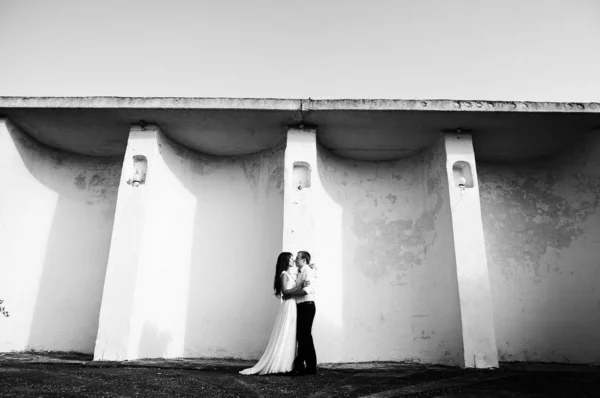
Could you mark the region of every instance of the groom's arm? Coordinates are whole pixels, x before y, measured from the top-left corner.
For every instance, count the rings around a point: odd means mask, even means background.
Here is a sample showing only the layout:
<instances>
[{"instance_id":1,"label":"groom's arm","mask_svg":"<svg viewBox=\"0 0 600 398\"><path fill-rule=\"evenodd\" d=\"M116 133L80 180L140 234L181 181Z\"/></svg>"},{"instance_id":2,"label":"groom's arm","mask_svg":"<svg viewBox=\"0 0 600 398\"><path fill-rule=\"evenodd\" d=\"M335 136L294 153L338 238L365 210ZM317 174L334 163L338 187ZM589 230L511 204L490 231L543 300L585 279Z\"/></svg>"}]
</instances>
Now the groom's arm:
<instances>
[{"instance_id":1,"label":"groom's arm","mask_svg":"<svg viewBox=\"0 0 600 398\"><path fill-rule=\"evenodd\" d=\"M290 299L298 295L298 293L301 293L303 288L299 286L297 286L289 289L282 289L282 297L285 301L286 300ZM287 284L288 279L286 275L282 275L282 286L286 286ZM303 295L305 294L300 294Z\"/></svg>"},{"instance_id":2,"label":"groom's arm","mask_svg":"<svg viewBox=\"0 0 600 398\"><path fill-rule=\"evenodd\" d=\"M296 297L304 296L308 294L306 290L304 290L308 288L301 286L305 283L303 281L302 285L289 290L288 292L284 292L283 299L286 300Z\"/></svg>"},{"instance_id":3,"label":"groom's arm","mask_svg":"<svg viewBox=\"0 0 600 398\"><path fill-rule=\"evenodd\" d=\"M303 296L307 295L307 292L302 288L298 287L288 293L285 294L284 299L295 297Z\"/></svg>"},{"instance_id":4,"label":"groom's arm","mask_svg":"<svg viewBox=\"0 0 600 398\"><path fill-rule=\"evenodd\" d=\"M314 270L310 269L306 272L305 279L305 281L308 282L308 286L298 288L298 290L288 295L287 294L285 295L290 297L288 298L295 297L299 297L314 293L315 274Z\"/></svg>"},{"instance_id":5,"label":"groom's arm","mask_svg":"<svg viewBox=\"0 0 600 398\"><path fill-rule=\"evenodd\" d=\"M292 287L294 288L286 289L282 289L283 297L284 299L289 296L290 296L294 293L302 289L301 287ZM286 286L287 282L288 282L288 278L286 275L282 275L282 286Z\"/></svg>"}]
</instances>

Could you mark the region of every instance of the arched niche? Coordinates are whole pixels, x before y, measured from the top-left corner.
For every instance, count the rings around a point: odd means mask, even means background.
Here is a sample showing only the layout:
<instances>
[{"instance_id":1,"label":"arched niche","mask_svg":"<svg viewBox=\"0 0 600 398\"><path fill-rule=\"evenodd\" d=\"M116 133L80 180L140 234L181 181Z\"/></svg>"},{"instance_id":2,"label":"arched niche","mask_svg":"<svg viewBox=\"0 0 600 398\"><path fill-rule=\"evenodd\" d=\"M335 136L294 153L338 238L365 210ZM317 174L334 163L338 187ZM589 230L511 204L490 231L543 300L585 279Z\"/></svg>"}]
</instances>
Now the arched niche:
<instances>
[{"instance_id":1,"label":"arched niche","mask_svg":"<svg viewBox=\"0 0 600 398\"><path fill-rule=\"evenodd\" d=\"M146 179L147 175L148 165L147 158L143 155L133 155L133 176L129 179L128 183L135 187L145 184Z\"/></svg>"},{"instance_id":2,"label":"arched niche","mask_svg":"<svg viewBox=\"0 0 600 398\"><path fill-rule=\"evenodd\" d=\"M454 186L462 189L469 188L473 188L474 186L473 176L471 166L468 162L464 161L458 161L453 164L453 178Z\"/></svg>"},{"instance_id":3,"label":"arched niche","mask_svg":"<svg viewBox=\"0 0 600 398\"><path fill-rule=\"evenodd\" d=\"M306 162L294 162L293 167L293 171L292 175L293 185L296 189L301 190L311 187L311 170L310 165Z\"/></svg>"}]
</instances>

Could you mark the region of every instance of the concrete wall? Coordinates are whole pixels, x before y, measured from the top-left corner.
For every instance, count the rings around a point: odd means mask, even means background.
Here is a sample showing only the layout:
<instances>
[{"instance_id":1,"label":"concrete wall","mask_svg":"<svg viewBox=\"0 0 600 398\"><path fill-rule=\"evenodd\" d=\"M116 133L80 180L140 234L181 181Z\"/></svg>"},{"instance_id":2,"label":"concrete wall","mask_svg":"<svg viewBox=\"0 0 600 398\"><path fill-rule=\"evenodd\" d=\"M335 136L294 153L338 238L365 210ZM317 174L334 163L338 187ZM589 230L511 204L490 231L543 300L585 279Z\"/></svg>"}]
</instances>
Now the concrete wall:
<instances>
[{"instance_id":1,"label":"concrete wall","mask_svg":"<svg viewBox=\"0 0 600 398\"><path fill-rule=\"evenodd\" d=\"M317 311L313 332L319 362L391 360L410 360L455 365L459 364L462 351L460 315L453 244L443 142L421 154L401 161L389 162L354 161L340 158L319 147L317 169L322 190L316 199L318 205L314 207L315 250L312 254L319 270Z\"/></svg>"},{"instance_id":2,"label":"concrete wall","mask_svg":"<svg viewBox=\"0 0 600 398\"><path fill-rule=\"evenodd\" d=\"M4 299L11 316L0 320L0 351L32 349L93 352L98 325L98 318L115 208L118 182L121 169L121 159L96 159L64 153L42 146L24 134L14 124L0 119L0 180L3 186L0 197L0 299Z\"/></svg>"},{"instance_id":3,"label":"concrete wall","mask_svg":"<svg viewBox=\"0 0 600 398\"><path fill-rule=\"evenodd\" d=\"M283 185L283 147L240 158L203 156L174 143L157 130L136 130L131 133L122 176L98 338L95 359L112 359L179 356L258 358L266 346L279 302L273 295L273 281L276 259L281 249ZM136 188L126 183L131 176L133 157L137 153L149 157L146 183Z\"/></svg>"},{"instance_id":4,"label":"concrete wall","mask_svg":"<svg viewBox=\"0 0 600 398\"><path fill-rule=\"evenodd\" d=\"M265 348L279 303L271 294L276 255L282 250L284 169L283 146L245 157L214 157L193 152L171 141L158 130L132 130L125 159L100 159L67 154L40 145L7 121L0 121L0 180L5 188L0 198L0 294L12 316L0 321L0 351L34 349L92 352L96 341L96 359L185 356L259 358ZM310 247L283 247L290 251L309 249L319 269L317 313L313 330L319 362L401 360L460 365L464 348L457 274L447 153L442 141L412 158L390 162L354 161L337 157L316 143L309 211ZM600 133L596 132L576 147L553 159L533 164L477 164L486 251L491 285L496 339L501 361L597 362L600 357L600 287L600 244ZM136 189L128 183L133 171L133 154L150 148L146 183ZM293 196L298 201L309 191Z\"/></svg>"},{"instance_id":5,"label":"concrete wall","mask_svg":"<svg viewBox=\"0 0 600 398\"><path fill-rule=\"evenodd\" d=\"M500 359L505 361L580 362L597 362L600 357L600 220L600 132L593 132L579 145L556 158L534 164L518 165L478 164L484 230L491 281L497 343Z\"/></svg>"}]
</instances>

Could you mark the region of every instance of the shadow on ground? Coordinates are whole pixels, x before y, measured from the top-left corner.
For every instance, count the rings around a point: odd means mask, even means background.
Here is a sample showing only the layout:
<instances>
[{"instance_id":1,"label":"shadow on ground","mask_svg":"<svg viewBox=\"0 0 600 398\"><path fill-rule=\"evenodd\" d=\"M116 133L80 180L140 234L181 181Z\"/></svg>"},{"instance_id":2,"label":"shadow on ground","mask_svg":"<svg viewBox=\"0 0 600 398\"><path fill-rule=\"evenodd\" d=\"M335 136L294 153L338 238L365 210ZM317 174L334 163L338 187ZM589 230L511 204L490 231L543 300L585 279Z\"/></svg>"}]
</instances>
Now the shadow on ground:
<instances>
[{"instance_id":1,"label":"shadow on ground","mask_svg":"<svg viewBox=\"0 0 600 398\"><path fill-rule=\"evenodd\" d=\"M90 355L75 353L26 353L0 353L0 389L3 397L46 397L50 396L129 397L137 396L148 397L282 397L286 396L309 397L443 397L596 397L600 388L600 366L541 364L502 364L499 370L467 370L448 367L401 363L371 363L322 365L317 376L291 377L282 375L260 376L242 376L237 373L254 362L229 359L201 359L145 360L118 362L94 362Z\"/></svg>"}]
</instances>

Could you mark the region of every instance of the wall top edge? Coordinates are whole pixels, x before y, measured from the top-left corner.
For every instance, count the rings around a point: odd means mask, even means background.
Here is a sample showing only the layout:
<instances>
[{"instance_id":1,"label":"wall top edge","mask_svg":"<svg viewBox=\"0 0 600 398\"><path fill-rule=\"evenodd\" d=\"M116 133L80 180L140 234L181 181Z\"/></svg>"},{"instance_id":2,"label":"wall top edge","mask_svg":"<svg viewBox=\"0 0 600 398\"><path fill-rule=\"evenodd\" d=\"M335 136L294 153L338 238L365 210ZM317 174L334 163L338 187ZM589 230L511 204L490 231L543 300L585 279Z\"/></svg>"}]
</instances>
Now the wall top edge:
<instances>
[{"instance_id":1,"label":"wall top edge","mask_svg":"<svg viewBox=\"0 0 600 398\"><path fill-rule=\"evenodd\" d=\"M127 109L193 109L279 111L443 111L468 112L532 112L553 113L557 112L578 113L600 113L600 102L552 102L518 101L462 100L438 99L424 99L416 100L394 99L287 99L261 98L217 98L175 97L28 97L0 96L0 108L18 108Z\"/></svg>"}]
</instances>

